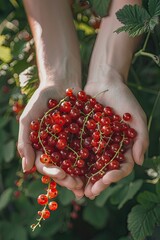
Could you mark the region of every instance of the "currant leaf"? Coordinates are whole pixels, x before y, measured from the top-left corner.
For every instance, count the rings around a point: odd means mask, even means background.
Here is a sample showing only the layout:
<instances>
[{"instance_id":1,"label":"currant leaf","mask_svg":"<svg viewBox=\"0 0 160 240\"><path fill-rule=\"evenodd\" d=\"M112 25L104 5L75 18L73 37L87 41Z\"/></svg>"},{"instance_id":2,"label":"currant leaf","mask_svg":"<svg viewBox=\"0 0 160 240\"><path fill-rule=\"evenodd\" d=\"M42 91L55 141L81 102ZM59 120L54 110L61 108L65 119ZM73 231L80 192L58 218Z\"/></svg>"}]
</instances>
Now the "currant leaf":
<instances>
[{"instance_id":1,"label":"currant leaf","mask_svg":"<svg viewBox=\"0 0 160 240\"><path fill-rule=\"evenodd\" d=\"M119 28L114 32L119 33L123 31L128 32L129 36L135 37L136 36L140 35L149 31L150 29L149 22L151 18L151 17L147 11L144 8L137 5L131 6L133 5L125 5L123 8L116 12L117 19L123 24L125 25Z\"/></svg>"},{"instance_id":2,"label":"currant leaf","mask_svg":"<svg viewBox=\"0 0 160 240\"><path fill-rule=\"evenodd\" d=\"M133 182L130 183L127 187L127 192L125 196L118 206L118 209L121 209L127 201L131 200L137 193L141 187L143 183L144 182L140 179L138 180L137 180Z\"/></svg>"},{"instance_id":3,"label":"currant leaf","mask_svg":"<svg viewBox=\"0 0 160 240\"><path fill-rule=\"evenodd\" d=\"M103 17L107 15L107 11L111 2L111 0L90 0L91 6L92 8L96 13L98 15L101 17Z\"/></svg>"},{"instance_id":4,"label":"currant leaf","mask_svg":"<svg viewBox=\"0 0 160 240\"><path fill-rule=\"evenodd\" d=\"M148 9L151 16L155 17L160 15L160 1L158 0L156 0L152 1L154 0L149 0L148 3Z\"/></svg>"},{"instance_id":5,"label":"currant leaf","mask_svg":"<svg viewBox=\"0 0 160 240\"><path fill-rule=\"evenodd\" d=\"M128 216L128 228L131 232L132 236L134 240L140 240L144 239L148 236L151 236L157 223L157 219L159 222L160 212L160 204L156 204L150 208L147 209L142 206L143 205L138 205L132 208L132 209Z\"/></svg>"}]
</instances>

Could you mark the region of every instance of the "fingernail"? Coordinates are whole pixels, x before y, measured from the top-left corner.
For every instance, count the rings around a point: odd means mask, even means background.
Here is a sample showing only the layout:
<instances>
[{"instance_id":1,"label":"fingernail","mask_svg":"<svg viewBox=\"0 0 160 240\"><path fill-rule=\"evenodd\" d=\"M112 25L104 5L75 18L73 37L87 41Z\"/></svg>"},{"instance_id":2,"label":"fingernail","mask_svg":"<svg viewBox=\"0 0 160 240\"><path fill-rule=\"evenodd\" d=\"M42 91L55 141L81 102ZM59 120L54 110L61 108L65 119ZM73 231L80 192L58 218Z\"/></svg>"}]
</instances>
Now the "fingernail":
<instances>
[{"instance_id":1,"label":"fingernail","mask_svg":"<svg viewBox=\"0 0 160 240\"><path fill-rule=\"evenodd\" d=\"M94 200L96 198L94 196L89 198L90 200Z\"/></svg>"},{"instance_id":2,"label":"fingernail","mask_svg":"<svg viewBox=\"0 0 160 240\"><path fill-rule=\"evenodd\" d=\"M83 198L80 196L76 196L76 200L79 200Z\"/></svg>"},{"instance_id":3,"label":"fingernail","mask_svg":"<svg viewBox=\"0 0 160 240\"><path fill-rule=\"evenodd\" d=\"M26 160L24 156L22 159L22 169L24 173L27 171L26 168Z\"/></svg>"}]
</instances>

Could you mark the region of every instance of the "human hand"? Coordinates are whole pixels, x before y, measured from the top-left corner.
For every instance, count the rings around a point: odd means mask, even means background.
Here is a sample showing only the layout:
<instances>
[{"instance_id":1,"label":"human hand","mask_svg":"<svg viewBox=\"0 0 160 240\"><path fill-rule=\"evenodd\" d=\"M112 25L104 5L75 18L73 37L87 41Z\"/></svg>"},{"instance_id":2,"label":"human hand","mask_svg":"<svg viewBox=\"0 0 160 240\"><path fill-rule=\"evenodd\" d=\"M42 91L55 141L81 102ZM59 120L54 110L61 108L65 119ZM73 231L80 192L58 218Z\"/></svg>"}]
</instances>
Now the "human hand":
<instances>
[{"instance_id":1,"label":"human hand","mask_svg":"<svg viewBox=\"0 0 160 240\"><path fill-rule=\"evenodd\" d=\"M98 81L94 80L88 81L85 88L85 92L93 96L100 92L97 98L99 102L106 106L109 106L113 108L115 112L121 116L126 112L130 112L132 116L132 120L129 125L134 128L137 132L137 136L133 144L132 149L128 150L125 155L126 161L122 164L120 169L111 171L106 173L103 178L98 181L94 184L89 183L85 188L85 195L92 199L99 194L112 183L116 182L130 174L134 166L134 162L140 165L142 165L144 157L144 154L148 146L148 134L147 130L146 117L141 107L132 93L127 86L123 81L119 74L114 72L109 74L101 71L98 76ZM104 90L109 90L105 92Z\"/></svg>"},{"instance_id":2,"label":"human hand","mask_svg":"<svg viewBox=\"0 0 160 240\"><path fill-rule=\"evenodd\" d=\"M49 98L54 98L58 100L62 99L65 95L65 91L66 87L65 84L58 86L55 85L45 87L40 86L35 92L28 103L23 112L20 118L19 126L18 149L19 153L22 158L22 166L24 171L28 171L32 168L34 164L36 158L36 166L38 171L44 175L47 175L51 177L58 183L62 186L64 186L70 189L78 196L83 196L83 191L81 190L83 183L80 178L73 178L67 174L61 169L57 167L52 167L52 168L44 166L40 161L40 152L36 153L36 156L33 149L29 138L30 130L30 125L31 121L40 118L44 113L47 109L47 102ZM74 87L75 92L79 90L79 87Z\"/></svg>"}]
</instances>

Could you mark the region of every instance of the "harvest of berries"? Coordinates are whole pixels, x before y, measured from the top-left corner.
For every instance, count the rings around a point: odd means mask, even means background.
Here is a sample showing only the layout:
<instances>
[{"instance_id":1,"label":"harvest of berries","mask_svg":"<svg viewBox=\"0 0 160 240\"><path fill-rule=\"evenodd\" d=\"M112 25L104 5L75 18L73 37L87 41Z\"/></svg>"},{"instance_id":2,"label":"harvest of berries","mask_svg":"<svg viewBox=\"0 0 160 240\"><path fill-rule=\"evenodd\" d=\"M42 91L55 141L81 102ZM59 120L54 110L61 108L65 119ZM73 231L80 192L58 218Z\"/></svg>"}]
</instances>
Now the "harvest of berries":
<instances>
[{"instance_id":1,"label":"harvest of berries","mask_svg":"<svg viewBox=\"0 0 160 240\"><path fill-rule=\"evenodd\" d=\"M137 134L135 130L129 126L128 122L132 121L132 117L130 113L124 113L122 117L116 114L110 106L104 106L97 101L95 97L88 96L84 91L80 91L75 95L71 89L67 89L65 97L59 101L52 99L48 99L48 109L40 119L36 119L32 121L30 126L31 130L30 135L30 140L35 150L43 152L39 160L44 164L58 166L71 176L83 176L86 180L86 185L90 182L93 184L104 176L106 172L121 168L121 163L125 162L125 152L132 147L133 141ZM50 194L57 195L56 184L47 176L42 176L42 182L48 184L48 190L46 196L44 193L37 198L39 204L44 205L44 209L39 214L43 220L51 216L47 206L51 210L55 210L58 206L55 201L48 203L48 199L52 198Z\"/></svg>"}]
</instances>

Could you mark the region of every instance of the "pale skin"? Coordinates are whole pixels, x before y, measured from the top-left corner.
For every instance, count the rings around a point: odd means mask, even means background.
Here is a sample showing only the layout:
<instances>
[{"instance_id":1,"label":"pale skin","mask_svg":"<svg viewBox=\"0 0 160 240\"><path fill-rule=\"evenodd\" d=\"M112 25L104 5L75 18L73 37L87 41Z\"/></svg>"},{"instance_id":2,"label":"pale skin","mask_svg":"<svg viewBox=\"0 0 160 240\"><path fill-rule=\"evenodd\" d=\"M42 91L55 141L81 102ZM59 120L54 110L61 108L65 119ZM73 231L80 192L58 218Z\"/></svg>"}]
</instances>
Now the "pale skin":
<instances>
[{"instance_id":1,"label":"pale skin","mask_svg":"<svg viewBox=\"0 0 160 240\"><path fill-rule=\"evenodd\" d=\"M63 97L66 88L73 87L76 93L81 87L81 62L79 52L79 45L73 23L72 15L69 4L66 0L49 0L45 1L41 0L23 0L35 42L40 83L38 88L27 105L20 119L20 124L18 145L18 149L22 159L22 166L24 171L31 169L35 162L39 172L51 177L60 185L72 190L78 199L85 196L91 199L98 195L113 182L116 182L130 174L133 168L135 163L142 165L145 152L148 146L148 134L147 130L146 117L141 107L129 89L126 84L129 69L133 54L140 40L136 38L129 38L125 32L118 35L113 32L120 26L120 22L115 18L115 12L126 4L141 4L141 0L112 0L108 17L103 18L99 33L94 47L90 63L87 83L85 87L85 91L92 96L107 89L108 91L98 96L98 100L105 105L112 106L118 114L122 115L124 112L131 112L133 117L131 124L137 131L138 135L134 142L133 148L126 154L126 161L122 166L120 170L116 170L106 173L103 178L94 184L90 184L84 186L83 180L78 177L74 178L68 175L58 167L47 167L41 164L39 160L40 152L35 155L35 153L29 141L29 126L31 121L41 116L47 108L47 100L52 97L59 99Z\"/></svg>"}]
</instances>

